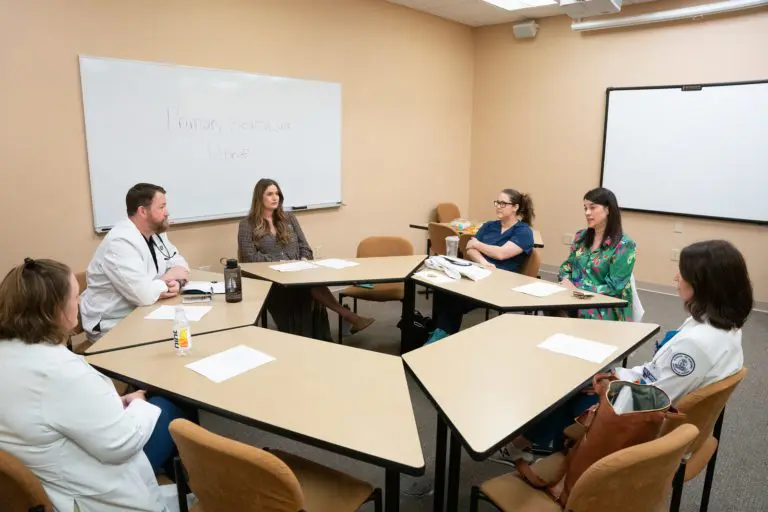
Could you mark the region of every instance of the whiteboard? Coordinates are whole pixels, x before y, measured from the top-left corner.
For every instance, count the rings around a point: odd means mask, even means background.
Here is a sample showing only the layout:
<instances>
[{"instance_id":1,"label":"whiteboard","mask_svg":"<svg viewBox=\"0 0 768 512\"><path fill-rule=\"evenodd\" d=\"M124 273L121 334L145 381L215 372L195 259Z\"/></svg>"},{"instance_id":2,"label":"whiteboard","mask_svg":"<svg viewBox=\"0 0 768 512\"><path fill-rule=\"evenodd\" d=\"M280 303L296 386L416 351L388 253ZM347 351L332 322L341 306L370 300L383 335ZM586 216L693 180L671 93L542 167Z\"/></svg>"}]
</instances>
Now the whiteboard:
<instances>
[{"instance_id":1,"label":"whiteboard","mask_svg":"<svg viewBox=\"0 0 768 512\"><path fill-rule=\"evenodd\" d=\"M262 176L275 179L283 190L286 207L314 208L341 204L341 84L240 72L84 56L79 57L94 228L102 232L126 217L125 196L129 188L139 182L153 183L166 188L172 222L177 223L245 216L250 207L254 185Z\"/></svg>"},{"instance_id":2,"label":"whiteboard","mask_svg":"<svg viewBox=\"0 0 768 512\"><path fill-rule=\"evenodd\" d=\"M602 177L602 185L614 191L623 209L763 223L768 221L768 82L649 88L608 89Z\"/></svg>"}]
</instances>

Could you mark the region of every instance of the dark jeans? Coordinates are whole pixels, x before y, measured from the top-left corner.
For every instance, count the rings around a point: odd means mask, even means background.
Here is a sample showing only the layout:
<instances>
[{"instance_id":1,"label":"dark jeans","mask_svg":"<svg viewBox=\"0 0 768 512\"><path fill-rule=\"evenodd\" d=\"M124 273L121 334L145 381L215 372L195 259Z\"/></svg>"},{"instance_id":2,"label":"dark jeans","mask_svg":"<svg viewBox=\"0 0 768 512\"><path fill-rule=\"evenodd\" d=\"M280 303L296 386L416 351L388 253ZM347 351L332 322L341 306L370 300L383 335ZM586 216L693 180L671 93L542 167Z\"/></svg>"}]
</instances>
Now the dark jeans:
<instances>
[{"instance_id":1,"label":"dark jeans","mask_svg":"<svg viewBox=\"0 0 768 512\"><path fill-rule=\"evenodd\" d=\"M172 460L177 452L169 431L169 425L174 419L182 418L197 422L197 412L181 406L161 396L149 397L148 402L160 408L161 412L151 436L143 450L155 472L158 473L160 469L165 469L167 475L172 477L174 472L168 472L172 466Z\"/></svg>"},{"instance_id":2,"label":"dark jeans","mask_svg":"<svg viewBox=\"0 0 768 512\"><path fill-rule=\"evenodd\" d=\"M563 449L565 440L563 432L567 427L574 423L575 419L592 406L598 403L600 398L596 395L579 392L563 404L551 412L547 416L531 427L525 430L521 435L539 447L546 448L551 445L553 450L558 451Z\"/></svg>"},{"instance_id":3,"label":"dark jeans","mask_svg":"<svg viewBox=\"0 0 768 512\"><path fill-rule=\"evenodd\" d=\"M477 303L473 301L439 291L434 292L435 327L440 329L449 334L456 334L460 329L462 321L464 315L477 308Z\"/></svg>"}]
</instances>

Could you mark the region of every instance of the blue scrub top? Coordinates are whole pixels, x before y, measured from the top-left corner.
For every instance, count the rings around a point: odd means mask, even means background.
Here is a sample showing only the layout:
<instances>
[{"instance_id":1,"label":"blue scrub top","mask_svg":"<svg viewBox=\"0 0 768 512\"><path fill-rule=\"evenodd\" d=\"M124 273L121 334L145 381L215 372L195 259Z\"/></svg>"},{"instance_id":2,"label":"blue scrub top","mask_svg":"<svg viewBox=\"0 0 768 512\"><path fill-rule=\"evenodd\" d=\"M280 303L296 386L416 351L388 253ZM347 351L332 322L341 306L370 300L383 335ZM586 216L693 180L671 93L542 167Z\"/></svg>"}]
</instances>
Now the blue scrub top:
<instances>
[{"instance_id":1,"label":"blue scrub top","mask_svg":"<svg viewBox=\"0 0 768 512\"><path fill-rule=\"evenodd\" d=\"M487 260L498 268L512 272L518 272L532 250L534 242L533 237L533 231L527 223L520 221L502 233L501 230L501 221L497 220L484 223L475 236L479 241L489 245L493 245L501 247L509 241L520 247L523 251L521 254L505 260L499 260L486 256Z\"/></svg>"}]
</instances>

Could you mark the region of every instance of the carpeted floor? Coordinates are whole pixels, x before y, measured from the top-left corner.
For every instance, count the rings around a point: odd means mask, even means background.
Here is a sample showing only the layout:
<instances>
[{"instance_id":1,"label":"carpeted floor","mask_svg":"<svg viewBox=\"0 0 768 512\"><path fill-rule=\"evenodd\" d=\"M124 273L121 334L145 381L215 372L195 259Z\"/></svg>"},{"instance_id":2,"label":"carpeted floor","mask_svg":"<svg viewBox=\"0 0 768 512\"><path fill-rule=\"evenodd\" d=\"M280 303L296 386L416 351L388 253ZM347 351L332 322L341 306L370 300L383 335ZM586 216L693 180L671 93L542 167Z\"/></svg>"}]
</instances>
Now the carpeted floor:
<instances>
[{"instance_id":1,"label":"carpeted floor","mask_svg":"<svg viewBox=\"0 0 768 512\"><path fill-rule=\"evenodd\" d=\"M762 449L768 442L768 412L766 394L768 384L768 313L753 313L744 329L745 364L751 371L728 405L709 510L716 512L747 512L768 510L768 495L766 491L765 454ZM223 435L258 446L279 447L347 472L383 488L385 472L380 468L295 442L202 412L201 419L204 426ZM432 495L428 494L417 497L407 494L409 489L416 494L430 490L434 471L436 413L414 382L410 382L411 395L427 467L425 476L417 478L401 477L401 511L408 512L432 510ZM345 345L395 354L399 347L399 331L394 327L400 315L400 303L378 304L360 302L360 313L376 317L377 322L366 331L345 339ZM646 310L645 321L661 324L661 333L678 326L686 316L678 297L640 291L641 299ZM508 472L509 468L488 461L480 463L473 461L464 453L462 461L459 510L469 510L469 487L496 475ZM703 475L686 485L681 510L688 512L697 511L703 480ZM650 341L630 358L630 364L649 360L654 342ZM484 320L484 311L478 310L465 317L464 328ZM420 294L417 300L417 308L428 315L432 305ZM480 511L492 511L493 507L481 504ZM331 316L331 325L335 325L336 316ZM254 394L270 390L252 390ZM514 371L514 365L510 361L510 371ZM370 505L363 510L374 510Z\"/></svg>"}]
</instances>

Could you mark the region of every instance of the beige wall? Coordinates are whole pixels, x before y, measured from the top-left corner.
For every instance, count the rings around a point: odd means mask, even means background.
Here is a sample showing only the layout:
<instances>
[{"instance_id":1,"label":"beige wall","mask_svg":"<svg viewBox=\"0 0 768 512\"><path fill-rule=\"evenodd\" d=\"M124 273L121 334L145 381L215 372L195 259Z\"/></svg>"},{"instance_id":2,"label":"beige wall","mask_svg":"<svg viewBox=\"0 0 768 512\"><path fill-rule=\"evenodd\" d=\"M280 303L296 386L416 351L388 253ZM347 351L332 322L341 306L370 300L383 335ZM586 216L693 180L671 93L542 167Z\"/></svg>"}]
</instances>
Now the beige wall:
<instances>
[{"instance_id":1,"label":"beige wall","mask_svg":"<svg viewBox=\"0 0 768 512\"><path fill-rule=\"evenodd\" d=\"M238 70L341 82L343 89L343 196L346 206L337 211L305 212L299 218L312 244L322 246L324 255L352 256L359 239L373 234L407 235L423 251L424 234L407 228L409 222L425 219L438 201L451 200L467 210L470 152L473 64L473 42L470 28L377 0L0 0L0 204L1 228L0 274L27 256L57 258L78 269L84 268L99 240L93 231L77 55L84 54ZM170 236L194 266L213 264L221 256L236 255L236 221L192 224L173 228ZM173 191L169 189L169 205L173 214Z\"/></svg>"},{"instance_id":2,"label":"beige wall","mask_svg":"<svg viewBox=\"0 0 768 512\"><path fill-rule=\"evenodd\" d=\"M556 264L567 254L560 237L581 227L580 197L599 180L605 87L768 78L768 10L694 23L688 22L582 35L570 31L567 17L543 19L535 41L515 41L509 25L474 30L379 0L132 0L0 0L0 211L2 215L0 273L27 256L56 258L83 269L100 238L93 233L77 59L78 54L147 60L337 81L343 83L343 195L346 206L338 211L306 212L299 217L313 245L322 246L324 255L352 256L357 240L373 234L397 234L409 237L421 249L424 234L407 229L408 222L425 219L438 201L453 201L477 219L491 215L490 203L500 187L512 186L533 193L539 215L537 225L547 241L544 263ZM627 213L626 229L639 243L638 279L668 285L676 267L669 253L697 239L724 237L736 242L748 258L759 301L768 301L767 230L742 224L685 219L683 234L673 233L673 217ZM235 220L174 227L171 237L195 266L213 264L221 256L235 254ZM661 3L624 10L658 9Z\"/></svg>"},{"instance_id":3,"label":"beige wall","mask_svg":"<svg viewBox=\"0 0 768 512\"><path fill-rule=\"evenodd\" d=\"M561 237L584 226L580 202L584 192L600 183L605 87L768 79L768 10L761 9L738 16L586 34L571 32L568 17L542 19L536 40L516 41L509 24L475 30L475 73L470 210L473 219L492 215L491 203L500 188L511 186L533 194L537 212L537 224L547 244L542 256L545 264L558 265L568 252ZM678 264L670 260L672 251L700 239L727 238L737 245L746 257L759 301L768 302L768 230L762 226L691 219L683 219L683 233L673 233L675 218L661 215L624 213L625 230L638 242L637 280L670 285ZM623 15L650 9L673 8L684 4L666 1L624 10ZM717 197L704 197L701 201L717 201Z\"/></svg>"}]
</instances>

